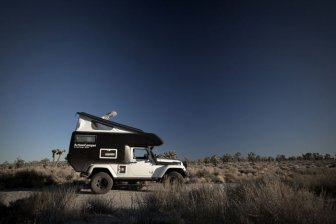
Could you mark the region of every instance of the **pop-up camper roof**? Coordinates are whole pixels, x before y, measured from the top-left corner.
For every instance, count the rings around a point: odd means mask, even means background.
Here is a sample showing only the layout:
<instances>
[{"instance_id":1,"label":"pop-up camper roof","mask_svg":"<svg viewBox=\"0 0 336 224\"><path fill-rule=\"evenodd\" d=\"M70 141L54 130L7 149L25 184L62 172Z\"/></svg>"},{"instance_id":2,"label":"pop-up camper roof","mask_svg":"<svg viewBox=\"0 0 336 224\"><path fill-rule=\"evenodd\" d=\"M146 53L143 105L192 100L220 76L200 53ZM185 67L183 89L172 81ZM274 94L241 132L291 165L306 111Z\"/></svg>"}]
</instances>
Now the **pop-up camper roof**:
<instances>
[{"instance_id":1,"label":"pop-up camper roof","mask_svg":"<svg viewBox=\"0 0 336 224\"><path fill-rule=\"evenodd\" d=\"M163 143L163 141L156 135L152 133L148 133L143 131L143 130L122 124L101 118L84 112L78 112L79 117L76 129L76 131L83 132L98 132L122 134L122 133L129 134L136 134L144 136L148 141L152 143L152 146L156 146L164 144Z\"/></svg>"}]
</instances>

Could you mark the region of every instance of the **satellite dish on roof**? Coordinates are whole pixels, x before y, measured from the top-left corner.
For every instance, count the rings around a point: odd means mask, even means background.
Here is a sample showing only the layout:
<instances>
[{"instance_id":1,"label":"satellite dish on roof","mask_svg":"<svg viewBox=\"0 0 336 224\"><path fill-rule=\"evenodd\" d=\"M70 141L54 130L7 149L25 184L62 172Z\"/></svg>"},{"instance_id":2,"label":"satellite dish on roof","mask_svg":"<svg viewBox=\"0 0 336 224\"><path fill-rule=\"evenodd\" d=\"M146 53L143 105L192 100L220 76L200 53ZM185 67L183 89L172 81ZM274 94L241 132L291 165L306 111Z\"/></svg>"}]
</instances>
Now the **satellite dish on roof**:
<instances>
[{"instance_id":1,"label":"satellite dish on roof","mask_svg":"<svg viewBox=\"0 0 336 224\"><path fill-rule=\"evenodd\" d=\"M115 111L111 111L113 112L110 112L106 114L103 116L102 117L103 119L110 120L111 117L115 117L117 114L117 112Z\"/></svg>"}]
</instances>

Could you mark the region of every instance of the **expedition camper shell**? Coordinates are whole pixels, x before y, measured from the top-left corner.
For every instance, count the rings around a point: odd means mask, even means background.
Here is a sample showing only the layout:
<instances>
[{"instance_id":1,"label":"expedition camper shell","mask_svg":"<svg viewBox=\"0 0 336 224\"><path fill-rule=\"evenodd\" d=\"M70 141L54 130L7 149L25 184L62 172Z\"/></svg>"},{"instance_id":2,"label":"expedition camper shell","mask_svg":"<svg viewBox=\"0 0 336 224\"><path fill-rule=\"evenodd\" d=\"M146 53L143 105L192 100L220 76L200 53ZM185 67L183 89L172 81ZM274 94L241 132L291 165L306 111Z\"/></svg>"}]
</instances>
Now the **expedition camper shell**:
<instances>
[{"instance_id":1,"label":"expedition camper shell","mask_svg":"<svg viewBox=\"0 0 336 224\"><path fill-rule=\"evenodd\" d=\"M153 147L162 145L163 141L156 135L152 133L147 133L140 129L118 123L82 112L78 112L79 115L76 129L72 134L67 157L69 163L77 172L81 172L81 175L91 178L91 188L96 193L106 193L109 189L100 190L105 186L100 186L96 190L92 183L97 173L105 173L105 179L110 177L113 185L113 181L135 181L148 180L161 181L173 175L179 180L186 175L186 169L182 162L178 160L158 159L152 151ZM101 185L101 179L95 185Z\"/></svg>"}]
</instances>

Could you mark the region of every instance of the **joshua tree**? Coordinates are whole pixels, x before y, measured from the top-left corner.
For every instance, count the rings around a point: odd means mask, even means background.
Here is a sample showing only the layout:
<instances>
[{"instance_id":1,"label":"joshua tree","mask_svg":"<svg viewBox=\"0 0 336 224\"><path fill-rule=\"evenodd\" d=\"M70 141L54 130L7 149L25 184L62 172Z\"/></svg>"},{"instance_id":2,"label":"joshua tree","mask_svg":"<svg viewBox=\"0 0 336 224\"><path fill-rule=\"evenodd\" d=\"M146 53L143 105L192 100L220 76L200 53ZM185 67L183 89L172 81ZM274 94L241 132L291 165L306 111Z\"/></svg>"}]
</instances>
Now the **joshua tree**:
<instances>
[{"instance_id":1,"label":"joshua tree","mask_svg":"<svg viewBox=\"0 0 336 224\"><path fill-rule=\"evenodd\" d=\"M204 163L203 159L197 159L196 162L197 165L204 165Z\"/></svg>"},{"instance_id":2,"label":"joshua tree","mask_svg":"<svg viewBox=\"0 0 336 224\"><path fill-rule=\"evenodd\" d=\"M20 168L24 166L25 162L24 160L18 157L15 161L14 163L16 168Z\"/></svg>"},{"instance_id":3,"label":"joshua tree","mask_svg":"<svg viewBox=\"0 0 336 224\"><path fill-rule=\"evenodd\" d=\"M232 156L230 154L226 153L225 153L222 158L223 164L224 162L228 162L232 161Z\"/></svg>"},{"instance_id":4,"label":"joshua tree","mask_svg":"<svg viewBox=\"0 0 336 224\"><path fill-rule=\"evenodd\" d=\"M255 162L256 160L256 154L254 152L250 152L249 154L248 152L248 161L251 162Z\"/></svg>"},{"instance_id":5,"label":"joshua tree","mask_svg":"<svg viewBox=\"0 0 336 224\"><path fill-rule=\"evenodd\" d=\"M221 160L221 159L218 155L214 155L210 158L210 162L215 166L219 165L219 164Z\"/></svg>"},{"instance_id":6,"label":"joshua tree","mask_svg":"<svg viewBox=\"0 0 336 224\"><path fill-rule=\"evenodd\" d=\"M209 164L210 162L210 157L205 157L203 160L204 164Z\"/></svg>"},{"instance_id":7,"label":"joshua tree","mask_svg":"<svg viewBox=\"0 0 336 224\"><path fill-rule=\"evenodd\" d=\"M313 159L316 160L322 160L323 159L323 155L322 155L318 153L313 153Z\"/></svg>"},{"instance_id":8,"label":"joshua tree","mask_svg":"<svg viewBox=\"0 0 336 224\"><path fill-rule=\"evenodd\" d=\"M286 160L286 156L282 154L276 156L276 161L285 161Z\"/></svg>"},{"instance_id":9,"label":"joshua tree","mask_svg":"<svg viewBox=\"0 0 336 224\"><path fill-rule=\"evenodd\" d=\"M306 153L302 155L303 159L306 160L312 160L313 156L312 153L308 152L310 153Z\"/></svg>"},{"instance_id":10,"label":"joshua tree","mask_svg":"<svg viewBox=\"0 0 336 224\"><path fill-rule=\"evenodd\" d=\"M236 152L233 157L234 159L234 161L238 161L238 163L241 159L241 153L240 152Z\"/></svg>"},{"instance_id":11,"label":"joshua tree","mask_svg":"<svg viewBox=\"0 0 336 224\"><path fill-rule=\"evenodd\" d=\"M54 165L56 165L59 161L61 156L65 151L66 150L58 149L53 149L52 152L52 156ZM56 163L55 161L55 157L57 157Z\"/></svg>"}]
</instances>

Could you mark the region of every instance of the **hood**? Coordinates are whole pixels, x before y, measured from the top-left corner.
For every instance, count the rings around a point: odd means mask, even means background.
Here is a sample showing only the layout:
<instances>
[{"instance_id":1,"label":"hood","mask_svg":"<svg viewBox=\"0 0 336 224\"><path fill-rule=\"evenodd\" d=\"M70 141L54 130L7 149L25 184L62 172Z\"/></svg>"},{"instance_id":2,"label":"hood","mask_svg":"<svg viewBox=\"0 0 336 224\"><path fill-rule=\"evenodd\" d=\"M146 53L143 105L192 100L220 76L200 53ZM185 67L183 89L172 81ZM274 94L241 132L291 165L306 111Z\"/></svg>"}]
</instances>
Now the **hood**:
<instances>
[{"instance_id":1,"label":"hood","mask_svg":"<svg viewBox=\"0 0 336 224\"><path fill-rule=\"evenodd\" d=\"M157 158L157 161L156 161L158 165L180 165L182 164L181 161L178 160L168 159Z\"/></svg>"}]
</instances>

